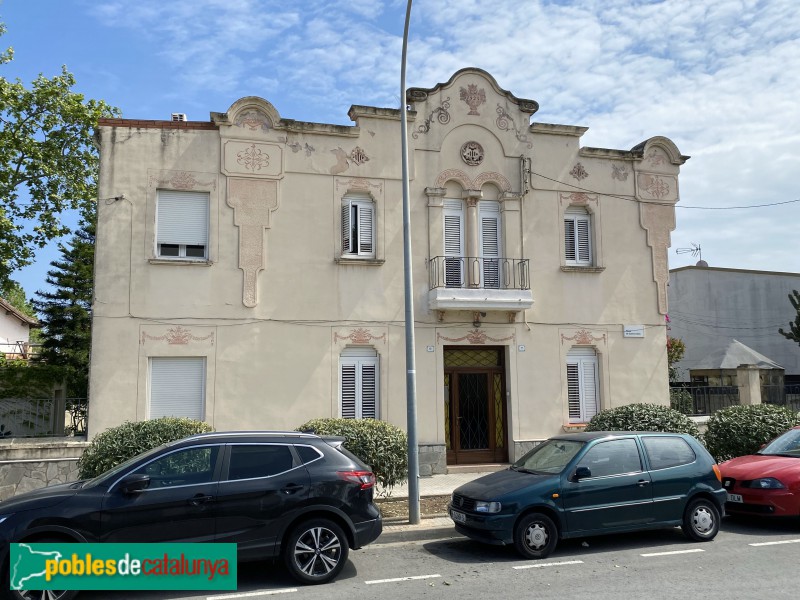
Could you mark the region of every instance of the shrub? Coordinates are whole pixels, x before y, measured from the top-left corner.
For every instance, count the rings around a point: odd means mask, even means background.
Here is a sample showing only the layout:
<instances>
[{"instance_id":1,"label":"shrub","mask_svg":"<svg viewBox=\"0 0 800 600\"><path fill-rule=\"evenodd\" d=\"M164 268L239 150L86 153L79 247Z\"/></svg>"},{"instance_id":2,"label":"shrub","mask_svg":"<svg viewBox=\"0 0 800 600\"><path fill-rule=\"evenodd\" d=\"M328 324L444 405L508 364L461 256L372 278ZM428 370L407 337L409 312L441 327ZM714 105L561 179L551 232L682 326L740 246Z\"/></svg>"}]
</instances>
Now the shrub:
<instances>
[{"instance_id":1,"label":"shrub","mask_svg":"<svg viewBox=\"0 0 800 600\"><path fill-rule=\"evenodd\" d=\"M593 417L587 425L586 431L648 431L686 433L698 437L699 431L696 424L687 416L678 411L666 406L640 403L627 405L602 411Z\"/></svg>"},{"instance_id":2,"label":"shrub","mask_svg":"<svg viewBox=\"0 0 800 600\"><path fill-rule=\"evenodd\" d=\"M95 477L115 466L141 453L168 442L178 440L194 434L213 431L207 423L186 418L164 417L147 421L127 422L107 430L96 436L86 449L78 462L79 478L83 479Z\"/></svg>"},{"instance_id":3,"label":"shrub","mask_svg":"<svg viewBox=\"0 0 800 600\"><path fill-rule=\"evenodd\" d=\"M757 452L762 445L800 422L797 413L787 407L765 404L734 406L715 412L708 420L704 441L707 448L717 461L721 461Z\"/></svg>"},{"instance_id":4,"label":"shrub","mask_svg":"<svg viewBox=\"0 0 800 600\"><path fill-rule=\"evenodd\" d=\"M369 419L349 419L327 418L308 421L296 430L323 435L339 436L345 438L344 447L371 467L381 488L388 490L407 479L407 435L403 430L384 421Z\"/></svg>"}]
</instances>

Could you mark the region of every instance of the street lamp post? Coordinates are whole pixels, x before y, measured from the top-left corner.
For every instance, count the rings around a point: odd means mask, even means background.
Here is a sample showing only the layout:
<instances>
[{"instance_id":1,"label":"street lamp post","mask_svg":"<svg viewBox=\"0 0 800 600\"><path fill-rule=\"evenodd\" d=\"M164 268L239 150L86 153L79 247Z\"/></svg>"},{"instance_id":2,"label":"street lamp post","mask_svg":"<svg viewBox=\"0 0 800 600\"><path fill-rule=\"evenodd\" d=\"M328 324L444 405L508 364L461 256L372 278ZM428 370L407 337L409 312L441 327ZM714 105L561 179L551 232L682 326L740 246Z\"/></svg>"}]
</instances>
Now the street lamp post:
<instances>
[{"instance_id":1,"label":"street lamp post","mask_svg":"<svg viewBox=\"0 0 800 600\"><path fill-rule=\"evenodd\" d=\"M415 353L412 263L410 224L407 112L406 95L406 63L408 36L412 0L408 0L404 28L401 65L401 148L402 174L403 212L405 328L406 355L407 421L408 443L408 491L409 523L414 524L420 523L419 468L417 434Z\"/></svg>"}]
</instances>

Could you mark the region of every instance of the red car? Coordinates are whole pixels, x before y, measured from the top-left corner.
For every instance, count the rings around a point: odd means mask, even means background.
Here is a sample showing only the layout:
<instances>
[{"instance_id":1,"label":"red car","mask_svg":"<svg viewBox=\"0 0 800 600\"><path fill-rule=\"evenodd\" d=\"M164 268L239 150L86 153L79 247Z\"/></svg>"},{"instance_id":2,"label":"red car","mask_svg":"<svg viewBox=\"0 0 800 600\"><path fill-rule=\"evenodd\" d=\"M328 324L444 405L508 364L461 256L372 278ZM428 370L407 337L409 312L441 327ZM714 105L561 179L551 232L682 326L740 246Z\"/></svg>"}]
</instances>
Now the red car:
<instances>
[{"instance_id":1,"label":"red car","mask_svg":"<svg viewBox=\"0 0 800 600\"><path fill-rule=\"evenodd\" d=\"M757 454L738 457L720 464L723 486L727 493L726 512L732 514L768 515L773 516L800 516L800 425L779 436L760 450Z\"/></svg>"}]
</instances>

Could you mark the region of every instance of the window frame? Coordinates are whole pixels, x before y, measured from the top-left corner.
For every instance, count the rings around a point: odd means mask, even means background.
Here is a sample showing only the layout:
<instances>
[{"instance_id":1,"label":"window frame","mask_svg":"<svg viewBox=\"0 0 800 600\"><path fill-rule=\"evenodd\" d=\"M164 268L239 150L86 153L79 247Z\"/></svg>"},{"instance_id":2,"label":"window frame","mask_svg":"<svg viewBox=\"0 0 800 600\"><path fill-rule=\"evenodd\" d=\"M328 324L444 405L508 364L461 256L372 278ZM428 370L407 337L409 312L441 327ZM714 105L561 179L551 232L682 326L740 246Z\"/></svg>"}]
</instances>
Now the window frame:
<instances>
[{"instance_id":1,"label":"window frame","mask_svg":"<svg viewBox=\"0 0 800 600\"><path fill-rule=\"evenodd\" d=\"M594 266L593 224L592 215L584 209L573 207L569 207L565 212L563 218L564 240L564 260L566 265L570 266L589 267ZM568 232L571 225L572 233Z\"/></svg>"},{"instance_id":2,"label":"window frame","mask_svg":"<svg viewBox=\"0 0 800 600\"><path fill-rule=\"evenodd\" d=\"M368 418L380 420L380 358L374 348L345 348L339 356L339 397L338 410L340 418L351 419L361 419ZM372 411L365 411L364 403L365 399L364 393L365 375L369 383L369 371L370 367L372 371ZM346 387L352 386L352 412L348 405L345 409L345 402L351 400L345 396L350 392ZM345 369L353 367L352 381L346 380Z\"/></svg>"},{"instance_id":3,"label":"window frame","mask_svg":"<svg viewBox=\"0 0 800 600\"><path fill-rule=\"evenodd\" d=\"M599 367L599 361L596 350L592 348L573 348L567 354L565 366L567 385L567 413L570 424L581 423L586 423L601 410L601 401ZM573 416L573 408L575 385L574 381L577 376L577 390L578 412ZM593 413L588 404L589 400L587 396L591 385L594 390L594 406ZM587 374L586 368L592 366L592 375ZM571 375L571 367L575 367L575 374ZM591 377L592 381L587 380Z\"/></svg>"},{"instance_id":4,"label":"window frame","mask_svg":"<svg viewBox=\"0 0 800 600\"><path fill-rule=\"evenodd\" d=\"M206 262L210 259L209 243L211 220L211 192L204 190L176 190L160 187L155 190L156 203L155 208L154 239L154 256L156 260L173 261ZM180 196L190 199L199 206L182 210L192 212L195 218L203 222L198 229L204 229L203 236L198 236L197 240L203 243L193 244L187 243L186 239L173 241L159 240L164 228L160 224L160 220L166 220L162 210L168 198L175 203ZM202 248L202 256L192 256L188 254L189 248L198 248ZM165 246L176 247L177 254L167 254L162 251ZM203 237L202 241L199 237Z\"/></svg>"},{"instance_id":5,"label":"window frame","mask_svg":"<svg viewBox=\"0 0 800 600\"><path fill-rule=\"evenodd\" d=\"M341 223L341 258L346 259L376 259L376 203L369 194L349 193L342 198ZM365 237L365 230L369 228L369 235Z\"/></svg>"}]
</instances>

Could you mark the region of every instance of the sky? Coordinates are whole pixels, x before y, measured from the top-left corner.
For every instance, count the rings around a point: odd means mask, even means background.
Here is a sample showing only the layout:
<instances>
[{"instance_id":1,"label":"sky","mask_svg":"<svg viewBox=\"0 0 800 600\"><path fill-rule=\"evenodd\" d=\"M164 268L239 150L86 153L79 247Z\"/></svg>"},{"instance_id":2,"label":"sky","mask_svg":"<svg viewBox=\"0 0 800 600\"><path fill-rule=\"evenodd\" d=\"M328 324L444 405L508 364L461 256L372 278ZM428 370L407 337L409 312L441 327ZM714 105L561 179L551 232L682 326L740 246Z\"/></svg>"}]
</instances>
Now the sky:
<instances>
[{"instance_id":1,"label":"sky","mask_svg":"<svg viewBox=\"0 0 800 600\"><path fill-rule=\"evenodd\" d=\"M500 86L518 97L536 100L540 106L532 121L590 127L581 140L582 146L628 149L655 135L669 137L690 160L681 168L677 224L669 253L670 268L696 264L699 255L682 251L699 245L704 260L713 267L800 272L798 235L800 154L800 22L797 18L797 0L416 0L413 5L408 46L407 86L431 88L464 67L480 67L494 76ZM75 90L120 108L125 119L169 119L172 112L185 112L190 120L209 120L209 112L224 112L239 98L255 94L270 101L285 119L351 125L347 112L352 104L394 108L400 107L400 63L406 0L1 0L0 19L9 28L0 45L15 48L14 62L0 66L0 76L29 83L40 73L53 77L64 64L77 78ZM59 257L55 243L39 253L35 264L14 275L29 295L44 288L49 262Z\"/></svg>"}]
</instances>

